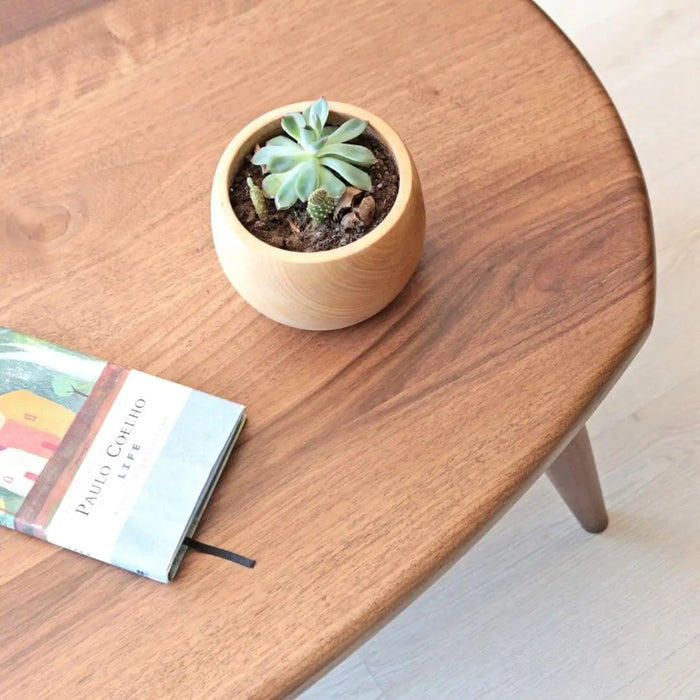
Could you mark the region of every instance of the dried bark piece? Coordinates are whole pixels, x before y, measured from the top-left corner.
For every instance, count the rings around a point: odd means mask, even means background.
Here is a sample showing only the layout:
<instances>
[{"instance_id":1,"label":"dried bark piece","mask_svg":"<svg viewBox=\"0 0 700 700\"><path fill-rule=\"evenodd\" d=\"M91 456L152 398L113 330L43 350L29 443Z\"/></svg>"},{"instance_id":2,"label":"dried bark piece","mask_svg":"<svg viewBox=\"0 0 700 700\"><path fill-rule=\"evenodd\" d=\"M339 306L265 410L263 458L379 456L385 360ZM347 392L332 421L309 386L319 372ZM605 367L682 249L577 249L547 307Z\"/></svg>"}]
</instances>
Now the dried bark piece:
<instances>
[{"instance_id":1,"label":"dried bark piece","mask_svg":"<svg viewBox=\"0 0 700 700\"><path fill-rule=\"evenodd\" d=\"M349 213L345 214L341 220L341 227L345 230L351 230L356 228L362 224L361 220L359 218L354 211L350 211Z\"/></svg>"},{"instance_id":2,"label":"dried bark piece","mask_svg":"<svg viewBox=\"0 0 700 700\"><path fill-rule=\"evenodd\" d=\"M364 197L354 209L356 215L365 227L371 225L376 211L376 204L374 199L370 194L369 196Z\"/></svg>"},{"instance_id":3,"label":"dried bark piece","mask_svg":"<svg viewBox=\"0 0 700 700\"><path fill-rule=\"evenodd\" d=\"M334 218L339 221L352 209L354 198L361 193L361 190L352 186L347 186L343 194L336 205L333 214Z\"/></svg>"}]
</instances>

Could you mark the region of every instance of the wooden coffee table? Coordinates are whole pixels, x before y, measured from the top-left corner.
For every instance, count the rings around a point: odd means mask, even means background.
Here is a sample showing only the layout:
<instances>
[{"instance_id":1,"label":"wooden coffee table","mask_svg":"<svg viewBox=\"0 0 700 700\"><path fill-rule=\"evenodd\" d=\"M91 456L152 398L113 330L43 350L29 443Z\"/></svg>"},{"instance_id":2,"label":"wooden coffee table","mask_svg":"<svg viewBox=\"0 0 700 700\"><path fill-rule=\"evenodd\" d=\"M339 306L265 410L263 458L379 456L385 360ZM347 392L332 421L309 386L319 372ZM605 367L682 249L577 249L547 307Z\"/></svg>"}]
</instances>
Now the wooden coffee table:
<instances>
[{"instance_id":1,"label":"wooden coffee table","mask_svg":"<svg viewBox=\"0 0 700 700\"><path fill-rule=\"evenodd\" d=\"M648 202L639 166L614 107L584 60L537 8L527 0L302 2L200 2L61 0L45 3L3 0L0 30L0 149L0 323L248 404L250 422L199 529L200 539L258 558L253 570L190 552L175 583L164 586L9 531L0 532L1 697L270 697L291 693L359 643L468 549L545 469L586 528L599 531L607 522L583 423L634 355L651 326L654 294L654 259ZM302 332L274 324L244 304L225 279L210 243L208 189L219 154L238 128L266 109L321 94L367 107L396 127L415 157L426 197L428 232L421 264L405 291L382 313L358 327L330 333Z\"/></svg>"}]
</instances>

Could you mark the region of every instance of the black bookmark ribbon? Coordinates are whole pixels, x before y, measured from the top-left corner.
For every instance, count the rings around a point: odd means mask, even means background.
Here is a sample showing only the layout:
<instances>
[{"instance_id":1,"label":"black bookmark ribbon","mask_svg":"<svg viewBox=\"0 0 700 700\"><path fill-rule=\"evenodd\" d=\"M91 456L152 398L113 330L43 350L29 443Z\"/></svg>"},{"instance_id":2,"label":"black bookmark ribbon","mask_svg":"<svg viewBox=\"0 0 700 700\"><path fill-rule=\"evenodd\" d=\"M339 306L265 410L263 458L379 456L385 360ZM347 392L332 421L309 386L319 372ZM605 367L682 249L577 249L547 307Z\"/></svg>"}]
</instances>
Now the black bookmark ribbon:
<instances>
[{"instance_id":1,"label":"black bookmark ribbon","mask_svg":"<svg viewBox=\"0 0 700 700\"><path fill-rule=\"evenodd\" d=\"M184 544L191 548L200 552L218 557L239 564L248 568L254 568L256 561L252 559L227 550L203 543L185 536Z\"/></svg>"}]
</instances>

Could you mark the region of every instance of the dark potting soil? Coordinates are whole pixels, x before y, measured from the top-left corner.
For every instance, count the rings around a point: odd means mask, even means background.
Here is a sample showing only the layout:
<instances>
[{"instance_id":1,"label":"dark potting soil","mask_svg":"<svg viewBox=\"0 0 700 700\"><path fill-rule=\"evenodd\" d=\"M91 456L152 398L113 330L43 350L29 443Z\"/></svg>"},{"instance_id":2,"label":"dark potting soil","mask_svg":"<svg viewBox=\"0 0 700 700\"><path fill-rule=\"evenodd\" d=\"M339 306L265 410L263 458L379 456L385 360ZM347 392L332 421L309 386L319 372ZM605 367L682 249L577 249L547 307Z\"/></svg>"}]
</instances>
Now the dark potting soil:
<instances>
[{"instance_id":1,"label":"dark potting soil","mask_svg":"<svg viewBox=\"0 0 700 700\"><path fill-rule=\"evenodd\" d=\"M399 179L397 166L389 151L379 139L372 134L366 132L351 142L368 147L376 157L378 162L366 169L372 179L372 190L368 193L360 193L354 199L354 207L350 205L333 214L319 226L314 226L306 208L306 203L299 201L288 210L276 211L273 200L266 200L267 218L263 220L258 219L248 191L247 178L251 177L259 187L264 176L260 167L251 163L252 151L245 156L242 166L233 178L229 188L229 197L236 217L251 233L264 242L282 249L306 252L322 251L344 246L361 238L375 228L389 213L398 193ZM376 207L372 221L366 226L352 213L358 211L357 204L368 194L373 197Z\"/></svg>"}]
</instances>

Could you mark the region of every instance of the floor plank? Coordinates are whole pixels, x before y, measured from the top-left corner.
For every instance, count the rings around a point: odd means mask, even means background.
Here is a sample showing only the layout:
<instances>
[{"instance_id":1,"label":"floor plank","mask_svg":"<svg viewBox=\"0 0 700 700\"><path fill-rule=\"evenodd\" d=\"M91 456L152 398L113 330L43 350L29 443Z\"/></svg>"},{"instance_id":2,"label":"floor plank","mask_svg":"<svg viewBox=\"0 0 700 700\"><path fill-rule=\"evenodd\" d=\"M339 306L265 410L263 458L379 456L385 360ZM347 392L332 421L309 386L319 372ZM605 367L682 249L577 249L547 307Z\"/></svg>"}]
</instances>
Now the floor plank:
<instances>
[{"instance_id":1,"label":"floor plank","mask_svg":"<svg viewBox=\"0 0 700 700\"><path fill-rule=\"evenodd\" d=\"M303 694L304 700L345 700L349 698L356 700L384 700L385 697L376 681L367 668L358 654L353 654L346 662L331 670Z\"/></svg>"},{"instance_id":2,"label":"floor plank","mask_svg":"<svg viewBox=\"0 0 700 700\"><path fill-rule=\"evenodd\" d=\"M672 698L676 700L697 700L700 683L700 666L697 661L700 657L700 635L686 645L660 661L631 683L612 696L610 700L637 700L641 697L652 698Z\"/></svg>"}]
</instances>

